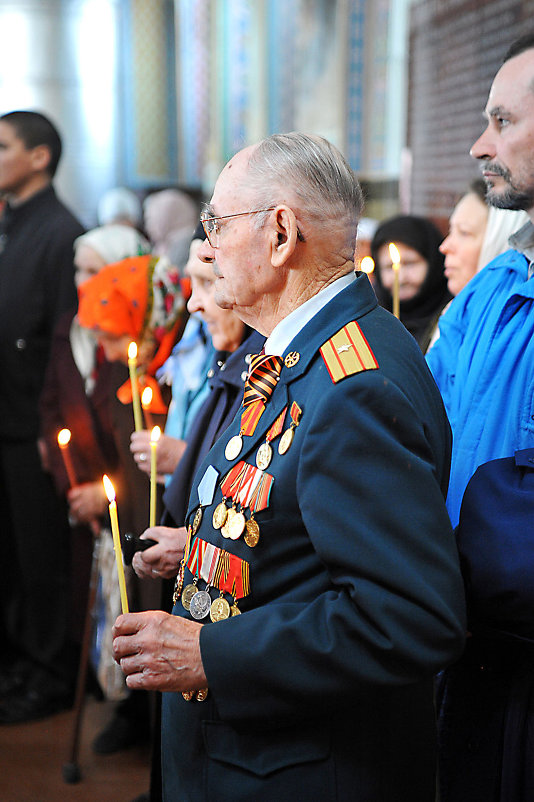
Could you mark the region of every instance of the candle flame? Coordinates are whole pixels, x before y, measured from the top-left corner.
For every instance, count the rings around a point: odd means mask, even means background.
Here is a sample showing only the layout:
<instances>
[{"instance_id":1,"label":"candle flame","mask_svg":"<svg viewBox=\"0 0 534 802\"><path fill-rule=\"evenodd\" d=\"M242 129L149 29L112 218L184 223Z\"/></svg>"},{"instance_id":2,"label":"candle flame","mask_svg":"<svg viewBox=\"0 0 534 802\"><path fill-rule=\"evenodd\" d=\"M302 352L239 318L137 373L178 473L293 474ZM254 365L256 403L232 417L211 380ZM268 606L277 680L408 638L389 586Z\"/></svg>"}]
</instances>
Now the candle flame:
<instances>
[{"instance_id":1,"label":"candle flame","mask_svg":"<svg viewBox=\"0 0 534 802\"><path fill-rule=\"evenodd\" d=\"M150 407L152 400L153 392L151 387L148 386L144 388L141 397L141 401L143 409L147 409Z\"/></svg>"},{"instance_id":2,"label":"candle flame","mask_svg":"<svg viewBox=\"0 0 534 802\"><path fill-rule=\"evenodd\" d=\"M128 358L132 360L137 358L137 344L133 341L129 343L128 352Z\"/></svg>"},{"instance_id":3,"label":"candle flame","mask_svg":"<svg viewBox=\"0 0 534 802\"><path fill-rule=\"evenodd\" d=\"M151 443L156 443L159 439L161 434L161 430L159 426L155 426L152 428L151 435Z\"/></svg>"},{"instance_id":4,"label":"candle flame","mask_svg":"<svg viewBox=\"0 0 534 802\"><path fill-rule=\"evenodd\" d=\"M115 490L113 485L111 481L105 473L102 478L103 483L104 487L109 503L112 503L115 499Z\"/></svg>"},{"instance_id":5,"label":"candle flame","mask_svg":"<svg viewBox=\"0 0 534 802\"><path fill-rule=\"evenodd\" d=\"M64 428L58 433L57 437L58 445L62 448L66 447L70 441L71 437L71 433L68 428Z\"/></svg>"},{"instance_id":6,"label":"candle flame","mask_svg":"<svg viewBox=\"0 0 534 802\"><path fill-rule=\"evenodd\" d=\"M400 254L397 248L394 243L389 243L389 254L394 266L395 265L399 265L400 261Z\"/></svg>"},{"instance_id":7,"label":"candle flame","mask_svg":"<svg viewBox=\"0 0 534 802\"><path fill-rule=\"evenodd\" d=\"M366 256L361 259L360 266L360 270L370 275L374 270L375 266L374 260L370 256Z\"/></svg>"}]
</instances>

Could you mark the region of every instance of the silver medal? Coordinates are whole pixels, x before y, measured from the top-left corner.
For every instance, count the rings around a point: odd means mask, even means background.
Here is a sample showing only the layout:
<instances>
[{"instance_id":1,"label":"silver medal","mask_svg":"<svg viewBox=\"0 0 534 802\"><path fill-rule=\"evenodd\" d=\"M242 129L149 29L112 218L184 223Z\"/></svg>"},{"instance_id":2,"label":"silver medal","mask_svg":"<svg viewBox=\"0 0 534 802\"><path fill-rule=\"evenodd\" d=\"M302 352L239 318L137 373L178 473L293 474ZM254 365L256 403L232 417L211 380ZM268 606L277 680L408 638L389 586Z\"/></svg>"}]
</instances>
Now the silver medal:
<instances>
[{"instance_id":1,"label":"silver medal","mask_svg":"<svg viewBox=\"0 0 534 802\"><path fill-rule=\"evenodd\" d=\"M204 618L209 614L211 606L211 598L209 593L205 590L197 592L191 599L189 612L195 620L200 620Z\"/></svg>"}]
</instances>

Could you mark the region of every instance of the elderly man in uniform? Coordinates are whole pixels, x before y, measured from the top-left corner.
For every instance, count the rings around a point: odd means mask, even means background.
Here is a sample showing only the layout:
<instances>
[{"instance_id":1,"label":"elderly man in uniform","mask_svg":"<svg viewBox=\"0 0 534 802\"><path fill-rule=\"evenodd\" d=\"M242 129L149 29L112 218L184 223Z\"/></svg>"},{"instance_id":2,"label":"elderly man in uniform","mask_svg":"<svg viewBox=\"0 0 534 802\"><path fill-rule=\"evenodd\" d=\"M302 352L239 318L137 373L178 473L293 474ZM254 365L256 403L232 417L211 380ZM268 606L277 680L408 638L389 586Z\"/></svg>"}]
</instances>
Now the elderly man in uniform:
<instances>
[{"instance_id":1,"label":"elderly man in uniform","mask_svg":"<svg viewBox=\"0 0 534 802\"><path fill-rule=\"evenodd\" d=\"M295 133L273 136L236 154L222 171L203 219L208 238L198 255L215 266L217 302L266 335L265 353L252 358L241 410L198 469L189 505L184 556L177 575L173 615L157 612L120 616L115 625L114 651L131 687L164 690L162 739L164 798L168 800L290 800L298 799L432 802L435 788L435 748L432 676L461 653L464 635L463 592L454 542L444 503L449 467L450 431L440 398L416 343L393 316L379 307L365 274L354 274L353 253L362 200L358 183L341 154L324 139Z\"/></svg>"}]
</instances>

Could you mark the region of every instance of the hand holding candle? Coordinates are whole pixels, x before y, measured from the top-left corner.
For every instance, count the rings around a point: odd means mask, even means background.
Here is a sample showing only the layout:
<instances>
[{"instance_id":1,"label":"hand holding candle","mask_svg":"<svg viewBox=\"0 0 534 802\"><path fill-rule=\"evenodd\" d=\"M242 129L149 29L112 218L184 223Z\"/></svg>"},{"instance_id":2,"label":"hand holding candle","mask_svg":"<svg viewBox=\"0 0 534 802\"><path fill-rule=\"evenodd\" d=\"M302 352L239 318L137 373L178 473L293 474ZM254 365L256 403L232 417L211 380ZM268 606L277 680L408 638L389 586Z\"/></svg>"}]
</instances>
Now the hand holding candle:
<instances>
[{"instance_id":1,"label":"hand holding candle","mask_svg":"<svg viewBox=\"0 0 534 802\"><path fill-rule=\"evenodd\" d=\"M73 466L70 453L68 447L71 437L71 433L69 429L65 428L58 433L57 438L62 457L69 482L71 488L75 487L77 483L76 477Z\"/></svg>"},{"instance_id":2,"label":"hand holding candle","mask_svg":"<svg viewBox=\"0 0 534 802\"><path fill-rule=\"evenodd\" d=\"M394 243L389 243L389 254L392 261L392 268L394 272L393 295L393 314L398 320L400 317L400 300L399 293L400 289L399 284L400 258L400 253Z\"/></svg>"},{"instance_id":3,"label":"hand holding candle","mask_svg":"<svg viewBox=\"0 0 534 802\"><path fill-rule=\"evenodd\" d=\"M147 385L144 389L141 395L141 403L144 415L145 421L145 425L147 430L151 430L153 428L153 424L152 417L150 412L150 408L152 401L153 392L151 387Z\"/></svg>"},{"instance_id":4,"label":"hand holding candle","mask_svg":"<svg viewBox=\"0 0 534 802\"><path fill-rule=\"evenodd\" d=\"M112 483L108 476L103 474L103 483L109 503L109 511L118 576L121 600L122 613L124 614L129 612L122 553L120 539L115 491Z\"/></svg>"},{"instance_id":5,"label":"hand holding candle","mask_svg":"<svg viewBox=\"0 0 534 802\"><path fill-rule=\"evenodd\" d=\"M156 495L157 483L156 456L157 444L161 434L161 430L159 426L156 426L152 428L150 444L151 448L151 462L150 485L150 507L149 526L154 527L156 523Z\"/></svg>"},{"instance_id":6,"label":"hand holding candle","mask_svg":"<svg viewBox=\"0 0 534 802\"><path fill-rule=\"evenodd\" d=\"M141 431L143 427L139 391L137 372L137 347L136 343L132 341L128 348L128 363L132 394L132 399L134 418L135 431Z\"/></svg>"}]
</instances>

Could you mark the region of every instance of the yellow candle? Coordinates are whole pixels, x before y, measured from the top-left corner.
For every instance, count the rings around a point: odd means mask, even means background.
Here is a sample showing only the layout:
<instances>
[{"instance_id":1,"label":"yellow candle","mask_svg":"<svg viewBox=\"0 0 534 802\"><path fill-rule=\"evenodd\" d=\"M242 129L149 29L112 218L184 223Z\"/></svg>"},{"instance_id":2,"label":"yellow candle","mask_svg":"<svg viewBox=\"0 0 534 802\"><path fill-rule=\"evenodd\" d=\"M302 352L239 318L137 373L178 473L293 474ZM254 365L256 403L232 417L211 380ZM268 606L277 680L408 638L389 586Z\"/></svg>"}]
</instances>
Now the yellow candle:
<instances>
[{"instance_id":1,"label":"yellow candle","mask_svg":"<svg viewBox=\"0 0 534 802\"><path fill-rule=\"evenodd\" d=\"M157 444L161 434L161 430L159 426L154 426L151 432L150 447L151 445L151 463L150 486L150 505L149 526L152 527L156 525L156 497L157 483L156 456Z\"/></svg>"},{"instance_id":2,"label":"yellow candle","mask_svg":"<svg viewBox=\"0 0 534 802\"><path fill-rule=\"evenodd\" d=\"M135 431L141 431L143 427L138 384L137 369L137 347L136 343L132 341L129 345L128 350L128 364L131 384Z\"/></svg>"},{"instance_id":3,"label":"yellow candle","mask_svg":"<svg viewBox=\"0 0 534 802\"><path fill-rule=\"evenodd\" d=\"M399 281L400 263L400 254L394 243L389 243L389 252L392 263L392 268L394 272L393 295L393 313L397 319L400 315Z\"/></svg>"},{"instance_id":4,"label":"yellow candle","mask_svg":"<svg viewBox=\"0 0 534 802\"><path fill-rule=\"evenodd\" d=\"M68 446L71 438L71 433L69 429L65 428L58 433L57 438L58 443L68 478L70 487L75 487L77 483L75 474Z\"/></svg>"},{"instance_id":5,"label":"yellow candle","mask_svg":"<svg viewBox=\"0 0 534 802\"><path fill-rule=\"evenodd\" d=\"M125 580L123 560L120 539L116 500L115 499L115 491L112 483L107 475L103 475L103 482L105 490L109 503L109 511L118 576L119 585L121 600L122 613L128 613L129 611Z\"/></svg>"},{"instance_id":6,"label":"yellow candle","mask_svg":"<svg viewBox=\"0 0 534 802\"><path fill-rule=\"evenodd\" d=\"M153 424L152 417L150 411L151 401L152 403L153 392L151 387L147 385L144 389L141 395L141 403L145 419L145 425L147 430L151 430L153 428Z\"/></svg>"}]
</instances>

